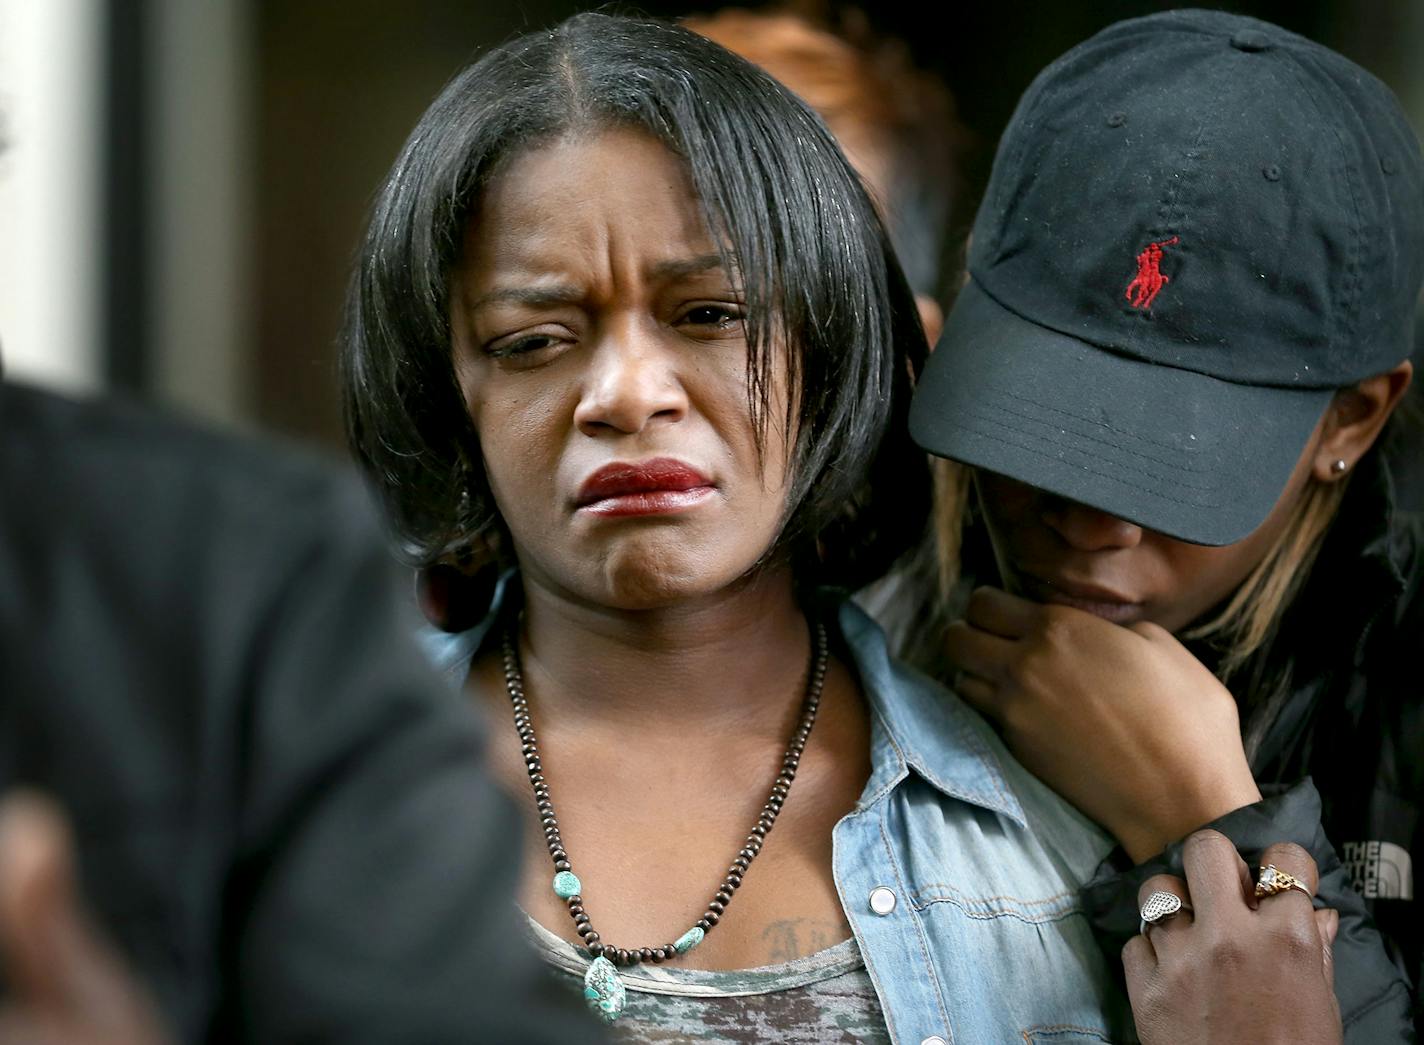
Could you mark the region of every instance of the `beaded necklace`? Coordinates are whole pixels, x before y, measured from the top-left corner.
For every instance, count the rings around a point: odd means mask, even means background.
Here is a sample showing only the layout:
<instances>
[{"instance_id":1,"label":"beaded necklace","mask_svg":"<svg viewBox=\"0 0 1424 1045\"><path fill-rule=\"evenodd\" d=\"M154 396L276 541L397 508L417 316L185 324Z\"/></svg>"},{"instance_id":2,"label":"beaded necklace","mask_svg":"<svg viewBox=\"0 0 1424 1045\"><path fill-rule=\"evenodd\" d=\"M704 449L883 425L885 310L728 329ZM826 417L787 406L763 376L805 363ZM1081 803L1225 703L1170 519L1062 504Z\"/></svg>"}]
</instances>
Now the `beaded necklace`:
<instances>
[{"instance_id":1,"label":"beaded necklace","mask_svg":"<svg viewBox=\"0 0 1424 1045\"><path fill-rule=\"evenodd\" d=\"M657 964L684 954L695 948L718 923L770 831L788 795L817 714L828 664L828 646L825 626L817 621L813 626L812 654L800 716L784 755L780 771L756 823L700 919L675 941L655 948L620 949L604 943L586 911L579 879L574 873L562 841L556 815L542 767L523 680L515 627L506 631L503 640L505 682L546 842L554 865L553 892L565 902L591 961L585 976L585 996L591 1009L605 1021L613 1022L626 1006L626 991L616 969L650 961Z\"/></svg>"}]
</instances>

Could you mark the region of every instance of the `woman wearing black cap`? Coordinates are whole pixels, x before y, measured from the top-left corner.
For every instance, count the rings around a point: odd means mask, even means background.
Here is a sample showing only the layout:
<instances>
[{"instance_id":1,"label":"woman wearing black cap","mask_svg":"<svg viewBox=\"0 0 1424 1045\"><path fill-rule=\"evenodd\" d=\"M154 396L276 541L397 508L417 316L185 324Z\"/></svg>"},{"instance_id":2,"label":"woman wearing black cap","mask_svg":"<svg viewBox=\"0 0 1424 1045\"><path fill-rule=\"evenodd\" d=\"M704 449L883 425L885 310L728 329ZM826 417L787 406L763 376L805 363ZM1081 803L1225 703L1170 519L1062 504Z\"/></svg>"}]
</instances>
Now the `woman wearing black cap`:
<instances>
[{"instance_id":1,"label":"woman wearing black cap","mask_svg":"<svg viewBox=\"0 0 1424 1045\"><path fill-rule=\"evenodd\" d=\"M1369 921L1377 919L1394 962L1418 983L1421 937L1411 881L1424 785L1416 640L1422 633L1420 526L1391 510L1389 477L1375 446L1409 383L1414 310L1424 272L1424 173L1418 142L1386 87L1342 57L1277 27L1233 15L1180 11L1117 24L1067 54L1035 80L1005 134L971 244L968 279L915 399L911 428L921 445L970 468L945 475L940 537L946 592L957 574L995 585L974 591L940 648L963 696L997 720L1016 755L1117 838L1127 855L1117 868L1106 864L1089 892L1101 928L1124 937L1141 926L1139 886L1157 874L1182 871L1182 837L1204 824L1217 828L1253 861L1269 842L1296 841L1319 861L1318 902L1341 912L1335 976L1348 1036L1373 1041L1406 1029L1410 1002ZM1130 965L1191 927L1175 917L1128 950ZM1262 871L1260 911L1280 903L1278 878ZM1189 902L1179 879L1154 882Z\"/></svg>"}]
</instances>

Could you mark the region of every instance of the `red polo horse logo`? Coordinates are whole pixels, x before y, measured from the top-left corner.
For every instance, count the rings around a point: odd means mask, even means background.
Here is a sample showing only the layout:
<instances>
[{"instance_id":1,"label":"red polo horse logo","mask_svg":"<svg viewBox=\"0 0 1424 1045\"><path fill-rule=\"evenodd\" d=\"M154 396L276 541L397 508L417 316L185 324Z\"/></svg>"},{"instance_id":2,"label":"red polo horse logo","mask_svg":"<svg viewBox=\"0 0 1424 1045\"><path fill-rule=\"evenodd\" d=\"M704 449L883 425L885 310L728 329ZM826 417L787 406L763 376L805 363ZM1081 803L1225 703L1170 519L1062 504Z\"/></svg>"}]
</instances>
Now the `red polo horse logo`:
<instances>
[{"instance_id":1,"label":"red polo horse logo","mask_svg":"<svg viewBox=\"0 0 1424 1045\"><path fill-rule=\"evenodd\" d=\"M1144 310L1149 309L1158 294L1170 280L1160 269L1164 248L1179 243L1179 236L1174 236L1169 239L1151 243L1136 256L1137 273L1126 289L1125 296L1133 308Z\"/></svg>"}]
</instances>

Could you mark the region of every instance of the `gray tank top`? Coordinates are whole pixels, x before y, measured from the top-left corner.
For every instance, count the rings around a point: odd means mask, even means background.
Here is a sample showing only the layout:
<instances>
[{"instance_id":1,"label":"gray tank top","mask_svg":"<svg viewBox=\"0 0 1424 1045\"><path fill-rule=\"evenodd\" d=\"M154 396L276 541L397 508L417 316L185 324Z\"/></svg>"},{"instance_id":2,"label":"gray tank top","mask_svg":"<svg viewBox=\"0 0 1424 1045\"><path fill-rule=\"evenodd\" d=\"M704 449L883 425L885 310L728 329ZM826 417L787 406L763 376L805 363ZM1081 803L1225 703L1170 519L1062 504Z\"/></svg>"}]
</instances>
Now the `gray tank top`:
<instances>
[{"instance_id":1,"label":"gray tank top","mask_svg":"<svg viewBox=\"0 0 1424 1045\"><path fill-rule=\"evenodd\" d=\"M615 1043L670 1045L681 1042L737 1045L772 1042L781 1045L822 1045L826 1043L889 1045L890 1040L876 994L854 938L794 961L744 970L712 971L681 968L675 965L641 965L618 972L628 991L627 1007L610 1029ZM588 961L569 944L530 919L531 936L542 957L580 997Z\"/></svg>"}]
</instances>

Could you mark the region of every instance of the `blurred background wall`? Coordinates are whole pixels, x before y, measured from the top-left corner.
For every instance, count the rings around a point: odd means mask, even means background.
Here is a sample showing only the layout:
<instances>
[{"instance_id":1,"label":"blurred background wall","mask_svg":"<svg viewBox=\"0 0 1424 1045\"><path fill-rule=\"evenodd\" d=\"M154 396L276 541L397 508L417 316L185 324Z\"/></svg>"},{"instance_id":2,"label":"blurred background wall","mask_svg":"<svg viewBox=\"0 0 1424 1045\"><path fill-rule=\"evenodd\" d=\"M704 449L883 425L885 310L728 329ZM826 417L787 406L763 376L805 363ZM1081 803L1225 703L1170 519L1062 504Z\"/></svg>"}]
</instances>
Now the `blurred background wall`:
<instances>
[{"instance_id":1,"label":"blurred background wall","mask_svg":"<svg viewBox=\"0 0 1424 1045\"><path fill-rule=\"evenodd\" d=\"M0 348L8 373L70 388L124 390L227 423L268 429L337 449L340 439L333 367L344 286L370 197L419 113L447 79L484 47L594 5L541 0L0 0L0 327ZM998 135L1035 71L1112 20L1178 5L1142 0L1099 0L1091 5L1031 0L944 6L931 15L918 1L881 0L857 10L830 0L800 0L781 7L834 23L859 20L878 34L903 37L917 64L940 75L954 93L965 136L954 230L961 241L988 172ZM1398 92L1418 129L1424 129L1424 0L1244 0L1222 6L1269 19L1334 47L1378 74ZM649 1L640 10L674 18L719 6Z\"/></svg>"}]
</instances>

